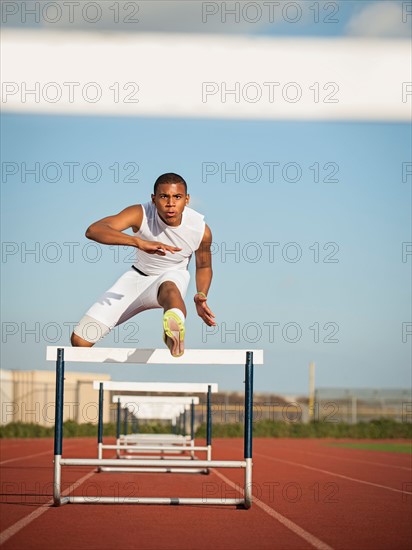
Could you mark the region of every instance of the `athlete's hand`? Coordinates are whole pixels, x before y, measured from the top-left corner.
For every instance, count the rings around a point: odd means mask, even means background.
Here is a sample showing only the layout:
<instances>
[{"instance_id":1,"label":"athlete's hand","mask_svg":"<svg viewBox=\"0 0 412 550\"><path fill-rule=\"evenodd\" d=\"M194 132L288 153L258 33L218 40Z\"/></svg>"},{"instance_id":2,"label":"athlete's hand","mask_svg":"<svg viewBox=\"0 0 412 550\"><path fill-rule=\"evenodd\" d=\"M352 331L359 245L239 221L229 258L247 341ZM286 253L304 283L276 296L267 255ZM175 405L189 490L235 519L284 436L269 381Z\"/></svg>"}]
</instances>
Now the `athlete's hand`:
<instances>
[{"instance_id":1,"label":"athlete's hand","mask_svg":"<svg viewBox=\"0 0 412 550\"><path fill-rule=\"evenodd\" d=\"M195 306L198 314L208 326L215 326L216 324L214 318L215 316L207 305L207 298L201 294L196 294L194 297Z\"/></svg>"},{"instance_id":2,"label":"athlete's hand","mask_svg":"<svg viewBox=\"0 0 412 550\"><path fill-rule=\"evenodd\" d=\"M162 256L165 256L167 251L173 254L183 249L164 244L160 242L147 241L143 240L139 240L138 248L143 251L149 254L154 254Z\"/></svg>"}]
</instances>

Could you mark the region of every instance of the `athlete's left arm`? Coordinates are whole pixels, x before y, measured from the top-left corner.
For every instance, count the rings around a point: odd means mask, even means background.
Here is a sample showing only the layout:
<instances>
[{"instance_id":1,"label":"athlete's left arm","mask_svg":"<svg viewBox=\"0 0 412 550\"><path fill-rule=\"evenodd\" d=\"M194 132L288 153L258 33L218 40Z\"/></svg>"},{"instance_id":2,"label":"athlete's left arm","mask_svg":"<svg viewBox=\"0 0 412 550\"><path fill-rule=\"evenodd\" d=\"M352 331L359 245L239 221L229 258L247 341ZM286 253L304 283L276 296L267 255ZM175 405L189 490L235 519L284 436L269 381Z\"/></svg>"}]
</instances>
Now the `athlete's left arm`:
<instances>
[{"instance_id":1,"label":"athlete's left arm","mask_svg":"<svg viewBox=\"0 0 412 550\"><path fill-rule=\"evenodd\" d=\"M206 225L204 234L200 245L198 249L195 253L196 261L196 278L197 292L194 297L196 308L198 314L208 326L215 326L214 315L207 304L207 296L211 283L213 274L211 253L212 235L210 228Z\"/></svg>"}]
</instances>

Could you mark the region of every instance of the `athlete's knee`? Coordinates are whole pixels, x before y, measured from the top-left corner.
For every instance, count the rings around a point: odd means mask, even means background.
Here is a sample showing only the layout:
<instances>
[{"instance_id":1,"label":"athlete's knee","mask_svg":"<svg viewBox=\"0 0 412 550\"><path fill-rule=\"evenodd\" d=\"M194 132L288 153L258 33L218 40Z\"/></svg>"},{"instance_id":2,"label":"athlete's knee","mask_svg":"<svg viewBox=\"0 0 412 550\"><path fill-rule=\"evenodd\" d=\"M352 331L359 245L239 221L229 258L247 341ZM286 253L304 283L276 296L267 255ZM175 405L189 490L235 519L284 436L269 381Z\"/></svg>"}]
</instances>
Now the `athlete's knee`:
<instances>
[{"instance_id":1,"label":"athlete's knee","mask_svg":"<svg viewBox=\"0 0 412 550\"><path fill-rule=\"evenodd\" d=\"M173 281L167 280L168 281L163 281L160 285L159 289L164 289L169 290L174 289L178 290L177 284Z\"/></svg>"},{"instance_id":2,"label":"athlete's knee","mask_svg":"<svg viewBox=\"0 0 412 550\"><path fill-rule=\"evenodd\" d=\"M87 315L85 315L74 329L71 339L72 346L90 347L103 338L110 332L110 327L95 319Z\"/></svg>"},{"instance_id":3,"label":"athlete's knee","mask_svg":"<svg viewBox=\"0 0 412 550\"><path fill-rule=\"evenodd\" d=\"M81 337L75 333L73 332L71 336L71 345L74 347L91 347L95 344L93 342L89 342L85 340Z\"/></svg>"},{"instance_id":4,"label":"athlete's knee","mask_svg":"<svg viewBox=\"0 0 412 550\"><path fill-rule=\"evenodd\" d=\"M180 291L175 282L171 281L165 281L160 284L158 291L158 296L161 294L165 294L178 292L180 295Z\"/></svg>"}]
</instances>

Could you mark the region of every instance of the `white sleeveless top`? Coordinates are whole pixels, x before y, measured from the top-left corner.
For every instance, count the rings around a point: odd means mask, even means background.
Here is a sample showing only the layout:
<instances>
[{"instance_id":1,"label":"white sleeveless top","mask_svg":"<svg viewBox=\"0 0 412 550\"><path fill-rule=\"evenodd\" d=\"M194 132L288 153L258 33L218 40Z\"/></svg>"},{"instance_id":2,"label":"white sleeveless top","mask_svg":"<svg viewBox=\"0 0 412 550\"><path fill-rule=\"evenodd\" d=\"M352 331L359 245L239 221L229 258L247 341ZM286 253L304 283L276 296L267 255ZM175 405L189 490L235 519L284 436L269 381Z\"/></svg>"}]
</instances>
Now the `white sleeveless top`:
<instances>
[{"instance_id":1,"label":"white sleeveless top","mask_svg":"<svg viewBox=\"0 0 412 550\"><path fill-rule=\"evenodd\" d=\"M160 256L156 254L149 254L139 249L136 249L136 259L134 266L147 275L158 275L170 270L187 269L191 256L199 247L203 237L205 229L204 216L190 208L186 207L182 214L182 223L178 226L169 226L159 217L155 205L151 202L142 204L143 212L143 219L140 229L133 235L148 241L157 241L175 247L181 248L182 250L174 253L166 252L166 256Z\"/></svg>"}]
</instances>

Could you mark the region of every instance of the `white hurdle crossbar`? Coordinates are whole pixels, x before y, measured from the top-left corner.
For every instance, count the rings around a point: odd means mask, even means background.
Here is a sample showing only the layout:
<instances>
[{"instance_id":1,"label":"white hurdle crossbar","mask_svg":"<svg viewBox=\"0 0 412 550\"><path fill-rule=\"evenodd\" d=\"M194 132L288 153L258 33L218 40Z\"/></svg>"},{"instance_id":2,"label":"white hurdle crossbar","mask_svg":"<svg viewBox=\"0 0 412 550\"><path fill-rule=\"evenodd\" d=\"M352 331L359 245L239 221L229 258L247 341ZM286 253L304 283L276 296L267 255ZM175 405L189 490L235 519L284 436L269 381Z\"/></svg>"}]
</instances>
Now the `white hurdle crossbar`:
<instances>
[{"instance_id":1,"label":"white hurdle crossbar","mask_svg":"<svg viewBox=\"0 0 412 550\"><path fill-rule=\"evenodd\" d=\"M200 468L241 468L245 470L243 498L224 499L216 498L145 497L101 497L92 503L109 504L197 504L240 505L248 509L252 503L252 426L253 404L253 364L263 364L263 350L186 350L182 357L173 358L167 350L148 349L104 348L85 348L57 347L47 347L47 360L56 360L56 388L54 454L54 480L53 497L54 505L58 506L68 503L90 503L88 496L61 496L61 466L88 466L107 467L119 465L119 459L81 459L72 458L66 459L62 457L64 390L64 377L65 361L153 364L211 364L224 365L245 364L245 403L244 426L244 461L230 461L198 460L195 465ZM125 461L129 467L157 467L158 461L134 459ZM163 460L163 467L176 467L176 460ZM98 391L103 392L102 385Z\"/></svg>"}]
</instances>

